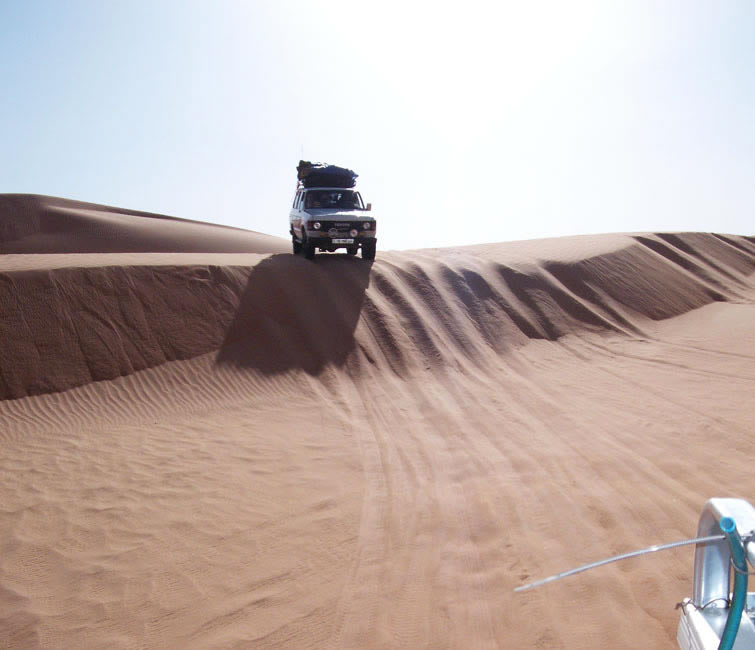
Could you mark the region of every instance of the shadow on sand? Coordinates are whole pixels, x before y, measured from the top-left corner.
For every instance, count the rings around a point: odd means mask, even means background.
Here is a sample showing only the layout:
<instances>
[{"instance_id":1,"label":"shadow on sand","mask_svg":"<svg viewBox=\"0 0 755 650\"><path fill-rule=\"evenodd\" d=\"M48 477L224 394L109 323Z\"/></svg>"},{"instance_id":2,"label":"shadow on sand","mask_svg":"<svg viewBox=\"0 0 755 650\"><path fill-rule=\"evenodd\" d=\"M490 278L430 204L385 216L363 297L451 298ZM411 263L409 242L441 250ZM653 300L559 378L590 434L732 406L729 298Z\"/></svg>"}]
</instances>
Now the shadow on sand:
<instances>
[{"instance_id":1,"label":"shadow on sand","mask_svg":"<svg viewBox=\"0 0 755 650\"><path fill-rule=\"evenodd\" d=\"M253 268L236 313L216 358L217 364L256 369L269 375L300 368L312 375L319 374L326 365L343 365L355 346L355 333L369 281L372 262L339 254L318 255L313 262L287 253L269 257Z\"/></svg>"}]
</instances>

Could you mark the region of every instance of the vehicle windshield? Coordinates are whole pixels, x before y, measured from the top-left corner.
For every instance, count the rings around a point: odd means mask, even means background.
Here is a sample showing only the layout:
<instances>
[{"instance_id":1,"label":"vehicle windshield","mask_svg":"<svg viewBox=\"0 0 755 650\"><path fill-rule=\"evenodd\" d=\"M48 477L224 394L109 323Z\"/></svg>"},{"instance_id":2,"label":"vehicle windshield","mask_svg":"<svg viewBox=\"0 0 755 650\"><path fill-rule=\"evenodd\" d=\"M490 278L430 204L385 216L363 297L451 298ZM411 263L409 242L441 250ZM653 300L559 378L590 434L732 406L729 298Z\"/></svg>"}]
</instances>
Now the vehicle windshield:
<instances>
[{"instance_id":1,"label":"vehicle windshield","mask_svg":"<svg viewBox=\"0 0 755 650\"><path fill-rule=\"evenodd\" d=\"M358 192L351 190L312 190L307 192L305 204L305 208L347 209L364 209L361 197Z\"/></svg>"}]
</instances>

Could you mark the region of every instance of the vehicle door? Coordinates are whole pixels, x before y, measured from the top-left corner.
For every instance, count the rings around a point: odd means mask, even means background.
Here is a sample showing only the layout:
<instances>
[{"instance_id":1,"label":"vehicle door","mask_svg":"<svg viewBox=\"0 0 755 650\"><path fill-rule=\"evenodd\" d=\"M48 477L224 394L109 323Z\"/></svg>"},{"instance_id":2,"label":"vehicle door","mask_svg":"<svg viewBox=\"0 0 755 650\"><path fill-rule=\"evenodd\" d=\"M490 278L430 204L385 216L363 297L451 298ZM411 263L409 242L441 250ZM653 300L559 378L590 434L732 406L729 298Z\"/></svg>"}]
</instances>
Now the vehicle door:
<instances>
[{"instance_id":1,"label":"vehicle door","mask_svg":"<svg viewBox=\"0 0 755 650\"><path fill-rule=\"evenodd\" d=\"M301 239L301 228L302 214L301 210L303 203L304 192L299 189L296 194L290 216L291 227L294 234Z\"/></svg>"}]
</instances>

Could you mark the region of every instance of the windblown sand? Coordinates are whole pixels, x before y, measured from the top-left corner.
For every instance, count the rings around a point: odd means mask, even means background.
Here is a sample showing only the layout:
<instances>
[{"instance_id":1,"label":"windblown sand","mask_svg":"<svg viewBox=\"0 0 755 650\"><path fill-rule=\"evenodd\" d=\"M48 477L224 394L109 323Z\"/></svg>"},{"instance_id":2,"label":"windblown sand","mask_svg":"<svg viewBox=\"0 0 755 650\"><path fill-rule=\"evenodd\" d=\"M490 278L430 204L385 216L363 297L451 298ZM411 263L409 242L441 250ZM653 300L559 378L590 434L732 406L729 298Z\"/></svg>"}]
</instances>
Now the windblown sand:
<instances>
[{"instance_id":1,"label":"windblown sand","mask_svg":"<svg viewBox=\"0 0 755 650\"><path fill-rule=\"evenodd\" d=\"M714 495L754 499L755 241L752 237L692 233L611 235L379 254L375 264L335 254L308 261L289 254L289 242L255 233L46 197L0 196L0 391L0 648L239 647L674 648L679 600L691 594L693 547L644 556L517 594L513 587L607 556L695 535L700 509Z\"/></svg>"}]
</instances>

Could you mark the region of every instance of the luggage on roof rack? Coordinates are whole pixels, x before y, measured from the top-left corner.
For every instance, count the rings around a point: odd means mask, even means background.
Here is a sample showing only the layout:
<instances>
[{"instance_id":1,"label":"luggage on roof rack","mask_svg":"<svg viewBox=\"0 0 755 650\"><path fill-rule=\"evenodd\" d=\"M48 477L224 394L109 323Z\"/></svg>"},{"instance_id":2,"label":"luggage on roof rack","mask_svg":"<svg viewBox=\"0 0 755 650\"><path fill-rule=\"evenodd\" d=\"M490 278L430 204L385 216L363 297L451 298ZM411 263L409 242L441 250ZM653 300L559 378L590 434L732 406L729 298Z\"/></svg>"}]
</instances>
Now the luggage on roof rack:
<instances>
[{"instance_id":1,"label":"luggage on roof rack","mask_svg":"<svg viewBox=\"0 0 755 650\"><path fill-rule=\"evenodd\" d=\"M357 174L351 170L326 163L315 163L301 160L297 168L297 178L304 188L323 187L351 188L355 186Z\"/></svg>"}]
</instances>

